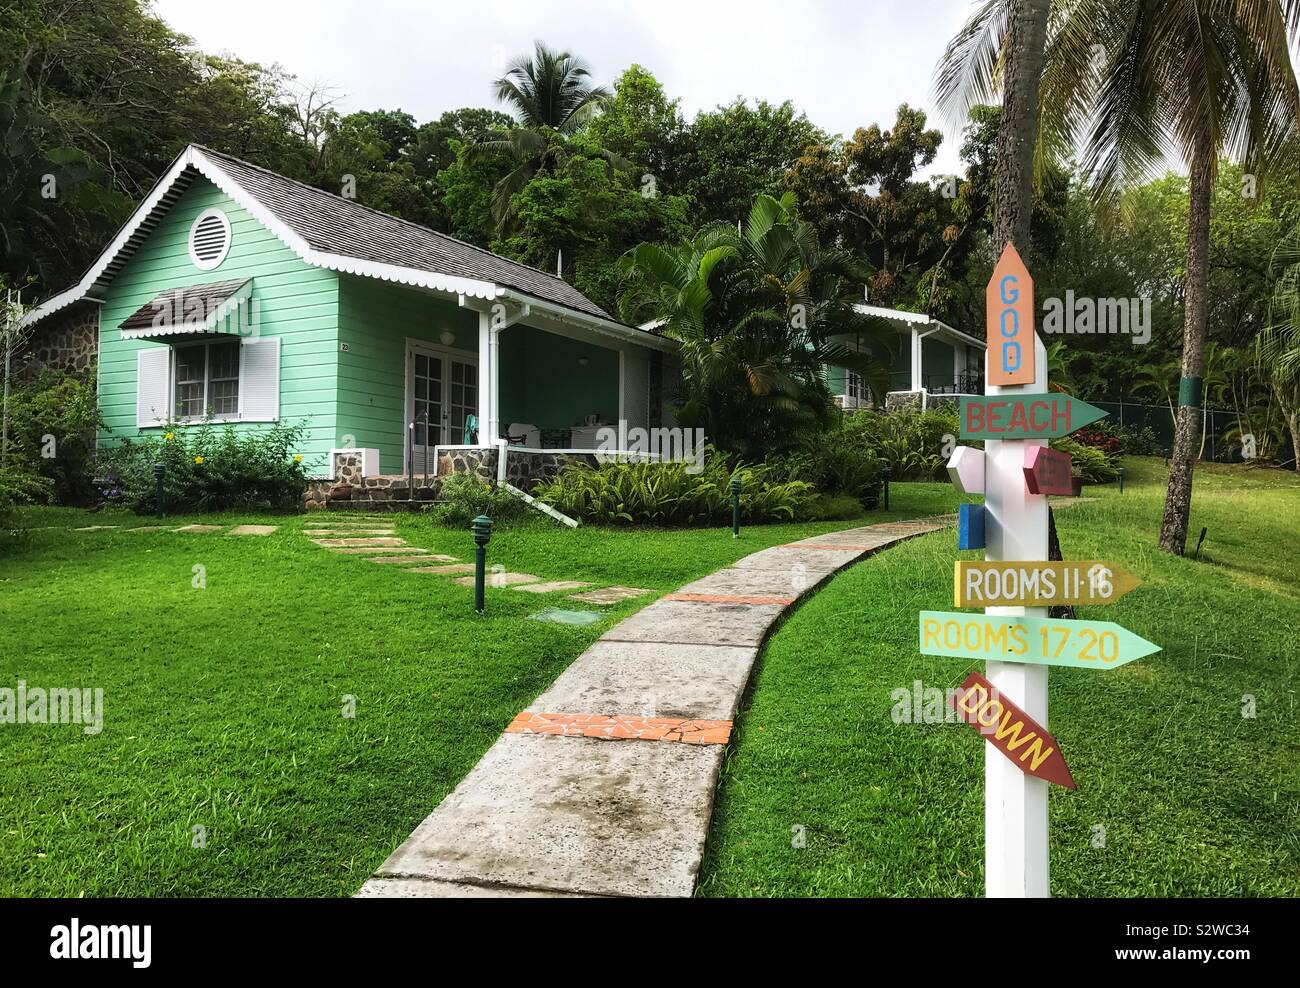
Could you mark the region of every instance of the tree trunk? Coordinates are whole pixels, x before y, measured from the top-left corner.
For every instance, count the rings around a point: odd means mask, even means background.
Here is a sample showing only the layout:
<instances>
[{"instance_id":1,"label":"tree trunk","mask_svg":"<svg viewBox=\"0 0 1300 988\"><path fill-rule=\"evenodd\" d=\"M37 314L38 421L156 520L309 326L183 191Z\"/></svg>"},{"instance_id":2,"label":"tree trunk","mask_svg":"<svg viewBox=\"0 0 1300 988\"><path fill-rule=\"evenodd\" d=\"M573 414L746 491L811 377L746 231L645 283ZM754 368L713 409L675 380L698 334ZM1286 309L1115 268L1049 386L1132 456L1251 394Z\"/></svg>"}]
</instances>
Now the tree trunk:
<instances>
[{"instance_id":1,"label":"tree trunk","mask_svg":"<svg viewBox=\"0 0 1300 988\"><path fill-rule=\"evenodd\" d=\"M1275 380L1273 390L1290 436L1292 449L1292 458L1290 462L1292 468L1300 473L1300 403L1294 399L1300 399L1300 385L1293 388L1281 386ZM1279 450L1279 457L1284 454Z\"/></svg>"},{"instance_id":2,"label":"tree trunk","mask_svg":"<svg viewBox=\"0 0 1300 988\"><path fill-rule=\"evenodd\" d=\"M1184 555L1189 521L1194 466L1200 438L1201 420L1199 407L1203 400L1198 389L1188 396L1181 385L1191 378L1200 379L1204 369L1204 350L1208 316L1208 255L1211 202L1215 164L1214 150L1206 137L1200 136L1194 145L1189 182L1189 212L1184 332L1179 403L1175 424L1175 437L1159 541L1160 548L1177 555Z\"/></svg>"},{"instance_id":3,"label":"tree trunk","mask_svg":"<svg viewBox=\"0 0 1300 988\"><path fill-rule=\"evenodd\" d=\"M1038 99L1044 55L1050 0L1010 0L1008 46L1010 50L1003 82L1003 104L997 140L994 197L994 253L999 255L1008 239L1016 244L1017 250L1028 264L1032 246L1030 242L1033 161L1038 127Z\"/></svg>"}]
</instances>

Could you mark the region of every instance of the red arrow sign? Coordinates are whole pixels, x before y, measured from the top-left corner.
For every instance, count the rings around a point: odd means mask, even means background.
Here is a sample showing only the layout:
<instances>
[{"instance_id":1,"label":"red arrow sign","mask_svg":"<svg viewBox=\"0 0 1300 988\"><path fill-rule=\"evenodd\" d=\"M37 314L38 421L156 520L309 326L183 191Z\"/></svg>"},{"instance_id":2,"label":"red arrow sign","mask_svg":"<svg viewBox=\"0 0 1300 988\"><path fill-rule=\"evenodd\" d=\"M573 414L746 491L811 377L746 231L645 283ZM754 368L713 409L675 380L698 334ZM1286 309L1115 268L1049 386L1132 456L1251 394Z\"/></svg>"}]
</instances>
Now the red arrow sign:
<instances>
[{"instance_id":1,"label":"red arrow sign","mask_svg":"<svg viewBox=\"0 0 1300 988\"><path fill-rule=\"evenodd\" d=\"M1026 486L1029 493L1038 495L1053 494L1063 494L1068 495L1073 493L1071 464L1071 457L1066 453L1041 446L1028 446L1025 452L1024 473Z\"/></svg>"},{"instance_id":2,"label":"red arrow sign","mask_svg":"<svg viewBox=\"0 0 1300 988\"><path fill-rule=\"evenodd\" d=\"M1073 790L1076 785L1054 737L1003 695L986 678L973 671L950 701L959 716L977 730L1024 773Z\"/></svg>"}]
</instances>

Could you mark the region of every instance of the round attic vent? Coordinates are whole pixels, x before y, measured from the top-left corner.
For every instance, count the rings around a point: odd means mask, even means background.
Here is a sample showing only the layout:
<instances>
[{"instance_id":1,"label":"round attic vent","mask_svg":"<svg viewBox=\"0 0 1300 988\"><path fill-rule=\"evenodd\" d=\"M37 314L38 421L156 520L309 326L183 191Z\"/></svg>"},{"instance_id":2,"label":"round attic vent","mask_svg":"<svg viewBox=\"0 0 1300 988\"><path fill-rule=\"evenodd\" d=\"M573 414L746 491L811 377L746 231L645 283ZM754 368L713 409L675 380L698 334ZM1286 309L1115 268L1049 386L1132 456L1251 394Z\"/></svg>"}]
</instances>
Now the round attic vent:
<instances>
[{"instance_id":1,"label":"round attic vent","mask_svg":"<svg viewBox=\"0 0 1300 988\"><path fill-rule=\"evenodd\" d=\"M202 270L211 270L220 265L225 258L230 246L231 230L228 218L220 209L209 209L199 215L191 228L189 238L189 251L190 257L195 266Z\"/></svg>"}]
</instances>

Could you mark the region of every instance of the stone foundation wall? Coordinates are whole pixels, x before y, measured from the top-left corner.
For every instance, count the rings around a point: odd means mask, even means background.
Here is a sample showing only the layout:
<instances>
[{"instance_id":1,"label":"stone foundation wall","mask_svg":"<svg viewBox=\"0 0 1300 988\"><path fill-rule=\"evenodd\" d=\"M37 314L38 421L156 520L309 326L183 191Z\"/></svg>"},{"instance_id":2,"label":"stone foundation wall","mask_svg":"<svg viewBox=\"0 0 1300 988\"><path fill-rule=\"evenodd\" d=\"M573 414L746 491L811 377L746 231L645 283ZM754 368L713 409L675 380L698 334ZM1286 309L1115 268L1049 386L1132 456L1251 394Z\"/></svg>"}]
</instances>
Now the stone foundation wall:
<instances>
[{"instance_id":1,"label":"stone foundation wall","mask_svg":"<svg viewBox=\"0 0 1300 988\"><path fill-rule=\"evenodd\" d=\"M448 476L455 473L473 473L486 483L495 483L497 472L497 448L476 449L447 450L439 452L436 470L437 477Z\"/></svg>"},{"instance_id":2,"label":"stone foundation wall","mask_svg":"<svg viewBox=\"0 0 1300 988\"><path fill-rule=\"evenodd\" d=\"M44 320L35 327L18 362L21 377L34 380L42 370L51 369L76 374L86 380L93 380L96 376L99 322L99 305L83 302L74 304Z\"/></svg>"},{"instance_id":3,"label":"stone foundation wall","mask_svg":"<svg viewBox=\"0 0 1300 988\"><path fill-rule=\"evenodd\" d=\"M332 504L347 505L365 510L393 510L410 506L400 502L436 500L443 480L455 473L471 473L486 483L496 483L498 449L447 450L439 453L436 476L425 481L421 474L415 475L413 489L408 488L408 477L395 475L363 477L361 455L345 453L336 454L334 466L335 480L323 479L310 481L304 496L304 508L309 511L325 510ZM568 463L580 462L595 466L598 458L593 454L511 451L507 455L507 482L530 494L541 482L553 480Z\"/></svg>"},{"instance_id":4,"label":"stone foundation wall","mask_svg":"<svg viewBox=\"0 0 1300 988\"><path fill-rule=\"evenodd\" d=\"M564 467L573 462L583 462L593 466L598 462L594 454L531 452L512 451L507 454L507 482L529 494L541 483L553 481Z\"/></svg>"},{"instance_id":5,"label":"stone foundation wall","mask_svg":"<svg viewBox=\"0 0 1300 988\"><path fill-rule=\"evenodd\" d=\"M895 392L887 394L885 410L889 412L910 408L920 410L923 406L923 392L916 391L914 392Z\"/></svg>"}]
</instances>

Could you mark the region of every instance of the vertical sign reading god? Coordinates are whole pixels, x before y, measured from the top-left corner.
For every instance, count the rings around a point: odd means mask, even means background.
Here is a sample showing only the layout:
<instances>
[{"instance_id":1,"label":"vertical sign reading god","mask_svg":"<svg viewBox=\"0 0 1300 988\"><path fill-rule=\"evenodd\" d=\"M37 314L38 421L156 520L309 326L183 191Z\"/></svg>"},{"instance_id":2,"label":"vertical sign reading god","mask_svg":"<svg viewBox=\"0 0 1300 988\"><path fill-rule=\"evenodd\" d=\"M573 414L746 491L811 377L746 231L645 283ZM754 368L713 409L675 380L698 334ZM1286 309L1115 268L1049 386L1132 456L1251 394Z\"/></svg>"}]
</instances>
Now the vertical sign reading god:
<instances>
[{"instance_id":1,"label":"vertical sign reading god","mask_svg":"<svg viewBox=\"0 0 1300 988\"><path fill-rule=\"evenodd\" d=\"M999 386L1032 384L1035 380L1034 309L1033 281L1014 245L1008 241L986 288L986 325L988 348L988 383Z\"/></svg>"}]
</instances>

